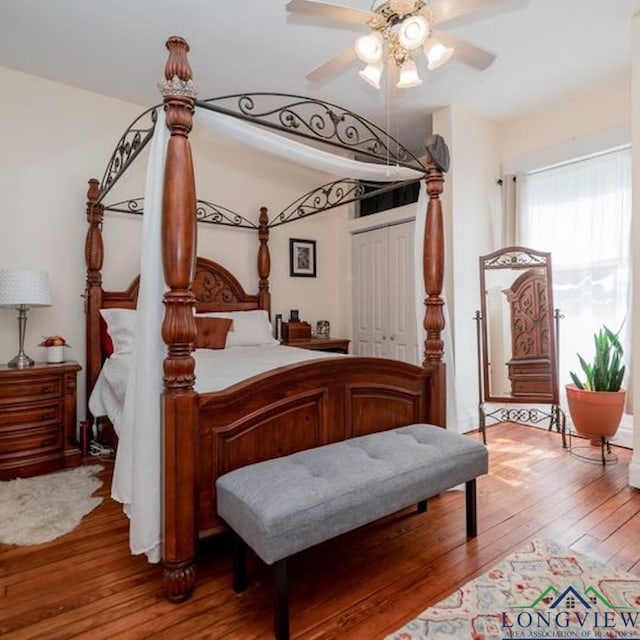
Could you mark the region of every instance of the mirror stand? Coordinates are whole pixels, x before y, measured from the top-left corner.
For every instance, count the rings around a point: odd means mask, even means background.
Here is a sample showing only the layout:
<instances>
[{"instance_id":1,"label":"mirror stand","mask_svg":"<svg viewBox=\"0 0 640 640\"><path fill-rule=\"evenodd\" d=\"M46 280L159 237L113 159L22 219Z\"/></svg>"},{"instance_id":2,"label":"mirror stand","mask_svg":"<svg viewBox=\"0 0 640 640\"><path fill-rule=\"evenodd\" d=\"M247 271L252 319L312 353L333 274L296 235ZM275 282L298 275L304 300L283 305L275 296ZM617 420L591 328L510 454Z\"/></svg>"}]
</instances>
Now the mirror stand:
<instances>
[{"instance_id":1,"label":"mirror stand","mask_svg":"<svg viewBox=\"0 0 640 640\"><path fill-rule=\"evenodd\" d=\"M561 315L558 309L553 309L551 266L551 254L521 247L508 247L480 257L481 310L475 313L477 346L479 430L486 445L486 428L489 423L510 422L527 425L535 425L548 421L548 429L562 434L562 447L567 449L566 432L566 416L559 404L558 377L557 373L559 322ZM549 409L521 406L526 404L549 405ZM487 408L487 403L504 406Z\"/></svg>"},{"instance_id":2,"label":"mirror stand","mask_svg":"<svg viewBox=\"0 0 640 640\"><path fill-rule=\"evenodd\" d=\"M482 435L483 443L487 443L486 433L487 421L492 421L491 424L498 424L504 422L509 422L527 425L538 424L548 420L548 431L555 430L562 435L562 448L571 448L567 443L566 414L559 404L552 404L548 412L539 408L509 407L501 407L487 411L483 398L481 341L480 337L482 317L480 311L476 311L474 318L477 327L478 347L478 396L480 400L478 405L479 431ZM561 316L558 308L554 313L557 328Z\"/></svg>"}]
</instances>

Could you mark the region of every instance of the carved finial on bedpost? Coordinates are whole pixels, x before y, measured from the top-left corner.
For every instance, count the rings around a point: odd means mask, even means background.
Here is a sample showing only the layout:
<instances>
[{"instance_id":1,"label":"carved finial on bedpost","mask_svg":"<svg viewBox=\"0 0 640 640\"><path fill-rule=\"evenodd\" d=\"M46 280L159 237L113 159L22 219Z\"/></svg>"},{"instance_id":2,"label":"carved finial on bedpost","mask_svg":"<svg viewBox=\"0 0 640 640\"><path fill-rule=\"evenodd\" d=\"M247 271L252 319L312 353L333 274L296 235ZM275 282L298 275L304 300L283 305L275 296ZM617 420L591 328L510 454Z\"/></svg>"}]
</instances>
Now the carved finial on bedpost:
<instances>
[{"instance_id":1,"label":"carved finial on bedpost","mask_svg":"<svg viewBox=\"0 0 640 640\"><path fill-rule=\"evenodd\" d=\"M169 56L165 68L165 79L158 84L164 100L167 117L167 126L171 131L173 135L179 135L188 136L192 126L192 117L194 109L194 100L197 94L196 88L192 78L192 71L187 58L189 47L188 43L182 38L178 36L171 36L166 43L166 47L169 51Z\"/></svg>"},{"instance_id":2,"label":"carved finial on bedpost","mask_svg":"<svg viewBox=\"0 0 640 640\"><path fill-rule=\"evenodd\" d=\"M196 202L193 166L188 136L192 126L195 96L191 69L187 60L188 45L184 39L175 36L166 41L169 56L165 69L165 80L161 83L167 126L171 134L166 154L163 203L162 250L165 280L169 289L164 296L165 316L161 334L167 346L167 354L164 363L163 426L163 472L164 486L163 509L163 580L165 592L171 601L182 601L189 597L194 587L196 570L195 557L197 530L196 478L198 453L198 419L197 396L194 390L195 376L195 363L191 353L196 334L196 327L193 315L195 300L191 287L196 258Z\"/></svg>"},{"instance_id":3,"label":"carved finial on bedpost","mask_svg":"<svg viewBox=\"0 0 640 640\"><path fill-rule=\"evenodd\" d=\"M92 389L97 379L102 363L100 344L99 310L102 303L102 277L101 273L104 257L104 249L102 233L102 225L104 213L103 205L97 203L100 196L100 182L93 177L89 182L86 213L88 225L85 241L85 255L86 277L85 290L86 338L86 385L88 390Z\"/></svg>"},{"instance_id":4,"label":"carved finial on bedpost","mask_svg":"<svg viewBox=\"0 0 640 640\"><path fill-rule=\"evenodd\" d=\"M260 243L257 262L259 278L259 302L260 308L270 312L270 297L269 286L270 264L270 254L268 245L269 235L268 222L269 224L268 210L265 206L260 208L258 236Z\"/></svg>"}]
</instances>

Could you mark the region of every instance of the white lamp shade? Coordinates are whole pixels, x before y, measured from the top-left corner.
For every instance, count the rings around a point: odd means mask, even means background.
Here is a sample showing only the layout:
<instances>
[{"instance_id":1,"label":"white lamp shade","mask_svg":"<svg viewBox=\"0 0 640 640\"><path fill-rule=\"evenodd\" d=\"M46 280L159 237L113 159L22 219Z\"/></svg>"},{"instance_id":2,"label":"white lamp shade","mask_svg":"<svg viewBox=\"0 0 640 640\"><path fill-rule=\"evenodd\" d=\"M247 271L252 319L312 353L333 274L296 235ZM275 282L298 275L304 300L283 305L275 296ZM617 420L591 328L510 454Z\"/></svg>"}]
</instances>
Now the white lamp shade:
<instances>
[{"instance_id":1,"label":"white lamp shade","mask_svg":"<svg viewBox=\"0 0 640 640\"><path fill-rule=\"evenodd\" d=\"M403 64L400 71L400 77L396 86L399 88L410 88L421 85L422 81L418 74L415 62L411 59L407 59Z\"/></svg>"},{"instance_id":2,"label":"white lamp shade","mask_svg":"<svg viewBox=\"0 0 640 640\"><path fill-rule=\"evenodd\" d=\"M380 90L380 80L382 75L383 67L383 62L379 62L376 64L368 64L366 68L360 71L359 70L359 75L369 84L375 88Z\"/></svg>"},{"instance_id":3,"label":"white lamp shade","mask_svg":"<svg viewBox=\"0 0 640 640\"><path fill-rule=\"evenodd\" d=\"M380 32L375 31L360 37L355 41L355 51L358 58L368 64L374 64L380 62L383 56L383 38Z\"/></svg>"},{"instance_id":4,"label":"white lamp shade","mask_svg":"<svg viewBox=\"0 0 640 640\"><path fill-rule=\"evenodd\" d=\"M398 39L401 46L407 50L413 50L422 46L425 42L428 36L429 28L427 20L422 15L415 15L407 18L401 23L398 34Z\"/></svg>"},{"instance_id":5,"label":"white lamp shade","mask_svg":"<svg viewBox=\"0 0 640 640\"><path fill-rule=\"evenodd\" d=\"M425 44L424 51L428 61L428 70L434 70L445 64L452 56L455 49L445 46L437 40L430 40Z\"/></svg>"},{"instance_id":6,"label":"white lamp shade","mask_svg":"<svg viewBox=\"0 0 640 640\"><path fill-rule=\"evenodd\" d=\"M31 307L48 306L52 304L52 297L51 284L47 273L43 270L14 268L10 269L0 269L0 307L17 307L21 305Z\"/></svg>"}]
</instances>

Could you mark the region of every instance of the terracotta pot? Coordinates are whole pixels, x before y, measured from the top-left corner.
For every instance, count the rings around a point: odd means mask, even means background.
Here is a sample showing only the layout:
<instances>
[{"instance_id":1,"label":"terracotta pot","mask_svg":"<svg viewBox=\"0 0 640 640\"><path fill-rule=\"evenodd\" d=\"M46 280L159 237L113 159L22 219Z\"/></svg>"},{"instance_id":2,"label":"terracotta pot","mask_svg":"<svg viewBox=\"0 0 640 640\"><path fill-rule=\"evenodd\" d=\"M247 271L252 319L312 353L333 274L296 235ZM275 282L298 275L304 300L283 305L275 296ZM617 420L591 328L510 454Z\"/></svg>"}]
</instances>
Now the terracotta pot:
<instances>
[{"instance_id":1,"label":"terracotta pot","mask_svg":"<svg viewBox=\"0 0 640 640\"><path fill-rule=\"evenodd\" d=\"M626 399L626 391L622 390L615 392L595 392L578 389L575 385L571 384L565 386L570 415L577 433L591 439L604 437L609 439L614 436L618 428L624 408Z\"/></svg>"}]
</instances>

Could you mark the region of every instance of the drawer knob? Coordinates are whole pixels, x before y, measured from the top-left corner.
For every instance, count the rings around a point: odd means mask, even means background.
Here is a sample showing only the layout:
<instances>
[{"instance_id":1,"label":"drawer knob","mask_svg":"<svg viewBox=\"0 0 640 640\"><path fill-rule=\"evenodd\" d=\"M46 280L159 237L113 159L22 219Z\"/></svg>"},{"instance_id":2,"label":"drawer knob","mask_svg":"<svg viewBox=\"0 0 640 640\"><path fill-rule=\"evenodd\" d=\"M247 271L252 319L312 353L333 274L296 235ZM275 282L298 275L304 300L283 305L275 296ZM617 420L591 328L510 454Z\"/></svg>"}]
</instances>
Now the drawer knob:
<instances>
[{"instance_id":1,"label":"drawer knob","mask_svg":"<svg viewBox=\"0 0 640 640\"><path fill-rule=\"evenodd\" d=\"M46 385L42 387L42 393L47 394L52 392L52 388L50 385Z\"/></svg>"},{"instance_id":2,"label":"drawer knob","mask_svg":"<svg viewBox=\"0 0 640 640\"><path fill-rule=\"evenodd\" d=\"M49 420L53 418L54 416L54 414L50 412L48 412L43 414L42 415L42 419L45 420Z\"/></svg>"},{"instance_id":3,"label":"drawer knob","mask_svg":"<svg viewBox=\"0 0 640 640\"><path fill-rule=\"evenodd\" d=\"M42 446L50 446L54 443L53 442L50 438L46 438L42 440Z\"/></svg>"}]
</instances>

